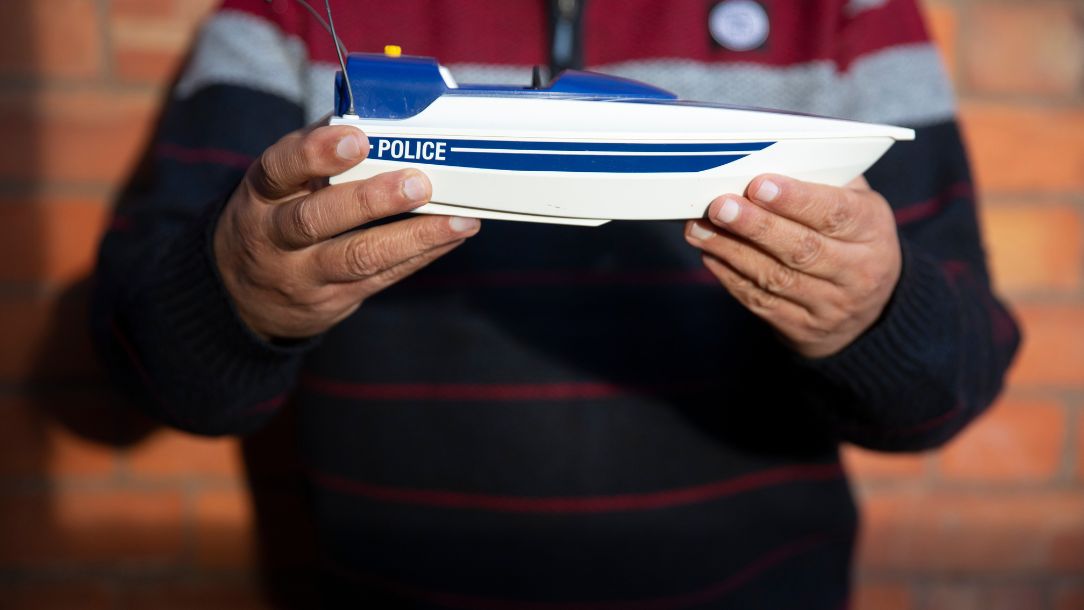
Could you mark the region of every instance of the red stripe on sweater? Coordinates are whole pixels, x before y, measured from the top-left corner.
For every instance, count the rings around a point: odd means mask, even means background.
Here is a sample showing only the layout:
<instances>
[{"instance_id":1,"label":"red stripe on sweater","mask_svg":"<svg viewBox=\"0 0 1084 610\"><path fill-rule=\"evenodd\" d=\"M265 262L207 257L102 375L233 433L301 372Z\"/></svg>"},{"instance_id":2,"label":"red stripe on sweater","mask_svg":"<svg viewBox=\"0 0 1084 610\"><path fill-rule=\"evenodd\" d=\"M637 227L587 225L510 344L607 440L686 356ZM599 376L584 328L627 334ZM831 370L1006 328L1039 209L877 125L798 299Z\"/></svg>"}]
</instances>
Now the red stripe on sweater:
<instances>
[{"instance_id":1,"label":"red stripe on sweater","mask_svg":"<svg viewBox=\"0 0 1084 610\"><path fill-rule=\"evenodd\" d=\"M582 514L663 509L711 501L738 494L792 482L827 481L840 479L844 476L840 464L799 464L765 470L702 485L653 492L577 497L526 497L440 490L403 488L360 481L325 472L310 471L311 478L323 488L380 502L415 505L446 509L458 509L513 513Z\"/></svg>"},{"instance_id":2,"label":"red stripe on sweater","mask_svg":"<svg viewBox=\"0 0 1084 610\"><path fill-rule=\"evenodd\" d=\"M877 435L893 437L904 437L926 433L955 420L967 412L963 403L957 402L954 406L945 412L931 418L914 424L893 428L885 426L871 426L850 423L842 426L845 430L855 433L864 433L870 435Z\"/></svg>"},{"instance_id":3,"label":"red stripe on sweater","mask_svg":"<svg viewBox=\"0 0 1084 610\"><path fill-rule=\"evenodd\" d=\"M846 13L840 0L777 0L767 3L771 34L763 48L744 52L731 52L712 41L707 18L714 3L703 0L593 0L586 5L584 32L587 65L662 58L676 58L710 62L733 62L771 66L788 66L815 61L832 61L843 71L859 57L896 46L929 41L923 21L914 0L890 0L885 6L868 10L852 17ZM420 0L362 1L332 0L338 33L350 51L358 52L380 52L386 44L399 44L407 54L437 57L443 63L471 63L525 65L548 62L547 18L544 1L475 0L467 2ZM225 0L222 8L243 11L271 21L287 34L299 36L305 43L311 59L331 64L337 60L328 33L294 0Z\"/></svg>"},{"instance_id":4,"label":"red stripe on sweater","mask_svg":"<svg viewBox=\"0 0 1084 610\"><path fill-rule=\"evenodd\" d=\"M266 400L255 404L245 409L245 414L261 414L273 412L286 403L287 398L287 394L281 394Z\"/></svg>"},{"instance_id":5,"label":"red stripe on sweater","mask_svg":"<svg viewBox=\"0 0 1084 610\"><path fill-rule=\"evenodd\" d=\"M734 592L763 573L791 559L804 554L822 546L834 538L830 533L817 533L797 539L766 552L723 580L696 591L676 595L636 600L543 602L494 598L466 594L432 591L391 581L372 574L358 572L333 564L334 570L349 579L380 588L395 595L444 607L482 610L674 610L702 605L716 601Z\"/></svg>"},{"instance_id":6,"label":"red stripe on sweater","mask_svg":"<svg viewBox=\"0 0 1084 610\"><path fill-rule=\"evenodd\" d=\"M692 285L718 285L719 281L705 268L683 270L631 271L606 272L577 270L522 270L466 273L456 274L426 274L412 279L411 284L423 286L488 287L567 286L669 286Z\"/></svg>"},{"instance_id":7,"label":"red stripe on sweater","mask_svg":"<svg viewBox=\"0 0 1084 610\"><path fill-rule=\"evenodd\" d=\"M245 154L227 150L212 148L199 148L187 147L163 142L155 146L155 154L159 157L187 164L212 164L244 170L248 168L255 159Z\"/></svg>"},{"instance_id":8,"label":"red stripe on sweater","mask_svg":"<svg viewBox=\"0 0 1084 610\"><path fill-rule=\"evenodd\" d=\"M613 398L634 393L633 388L602 382L506 383L491 384L471 383L363 383L335 380L307 374L301 378L301 385L307 390L328 396L358 400L436 400L459 401L504 401L559 400Z\"/></svg>"},{"instance_id":9,"label":"red stripe on sweater","mask_svg":"<svg viewBox=\"0 0 1084 610\"><path fill-rule=\"evenodd\" d=\"M962 181L949 186L939 194L928 200L908 205L894 211L896 223L900 226L926 219L936 215L955 200L961 198L970 198L974 195L971 183Z\"/></svg>"},{"instance_id":10,"label":"red stripe on sweater","mask_svg":"<svg viewBox=\"0 0 1084 610\"><path fill-rule=\"evenodd\" d=\"M108 230L112 232L128 232L135 228L135 224L131 217L119 213L114 216L111 222Z\"/></svg>"}]
</instances>

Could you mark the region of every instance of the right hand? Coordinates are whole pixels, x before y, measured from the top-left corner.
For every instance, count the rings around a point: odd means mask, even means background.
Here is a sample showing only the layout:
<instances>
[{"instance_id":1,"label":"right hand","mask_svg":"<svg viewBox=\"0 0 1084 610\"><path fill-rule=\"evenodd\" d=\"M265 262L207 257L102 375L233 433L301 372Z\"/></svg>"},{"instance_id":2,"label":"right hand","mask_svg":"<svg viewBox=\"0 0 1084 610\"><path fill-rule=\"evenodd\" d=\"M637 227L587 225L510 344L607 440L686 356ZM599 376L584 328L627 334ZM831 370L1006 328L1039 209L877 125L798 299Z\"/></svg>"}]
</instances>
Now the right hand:
<instances>
[{"instance_id":1,"label":"right hand","mask_svg":"<svg viewBox=\"0 0 1084 610\"><path fill-rule=\"evenodd\" d=\"M414 169L389 172L364 180L320 188L314 186L324 178L335 175L363 161L369 150L368 140L360 130L349 126L325 126L291 133L266 150L252 166L228 202L214 230L214 253L223 281L243 321L262 338L304 338L322 333L355 311L365 299L427 265L478 232L480 225L477 219L424 215L369 228L357 228L374 220L409 211L429 201L432 187L424 174Z\"/></svg>"}]
</instances>

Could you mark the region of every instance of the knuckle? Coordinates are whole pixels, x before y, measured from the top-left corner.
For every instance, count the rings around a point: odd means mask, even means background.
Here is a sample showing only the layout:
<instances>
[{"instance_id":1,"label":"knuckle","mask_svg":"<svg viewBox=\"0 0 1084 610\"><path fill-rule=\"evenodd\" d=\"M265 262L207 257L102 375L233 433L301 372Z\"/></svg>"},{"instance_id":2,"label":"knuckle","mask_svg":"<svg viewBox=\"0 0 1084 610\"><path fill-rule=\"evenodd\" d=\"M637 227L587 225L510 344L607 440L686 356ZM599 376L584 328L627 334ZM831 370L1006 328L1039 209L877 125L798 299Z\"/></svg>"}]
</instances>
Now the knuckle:
<instances>
[{"instance_id":1,"label":"knuckle","mask_svg":"<svg viewBox=\"0 0 1084 610\"><path fill-rule=\"evenodd\" d=\"M298 306L302 307L307 306L310 295L310 291L308 287L300 282L289 278L278 278L278 280L271 285L273 292L277 294L280 301L291 304L291 306Z\"/></svg>"},{"instance_id":2,"label":"knuckle","mask_svg":"<svg viewBox=\"0 0 1084 610\"><path fill-rule=\"evenodd\" d=\"M370 179L362 182L358 185L355 191L355 198L365 218L371 220L385 216L384 210L387 206L389 187L385 181Z\"/></svg>"},{"instance_id":3,"label":"knuckle","mask_svg":"<svg viewBox=\"0 0 1084 610\"><path fill-rule=\"evenodd\" d=\"M451 240L453 236L447 222L444 218L426 218L410 230L410 238L420 249L427 250L445 243Z\"/></svg>"},{"instance_id":4,"label":"knuckle","mask_svg":"<svg viewBox=\"0 0 1084 610\"><path fill-rule=\"evenodd\" d=\"M369 180L358 183L354 190L354 198L361 209L367 218L372 218L372 198L370 194L370 189Z\"/></svg>"},{"instance_id":5,"label":"knuckle","mask_svg":"<svg viewBox=\"0 0 1084 610\"><path fill-rule=\"evenodd\" d=\"M797 272L793 269L784 265L777 264L773 264L770 269L763 274L760 283L760 288L764 291L770 293L779 293L784 292L791 288L797 280Z\"/></svg>"},{"instance_id":6,"label":"knuckle","mask_svg":"<svg viewBox=\"0 0 1084 610\"><path fill-rule=\"evenodd\" d=\"M766 292L762 290L751 290L748 296L751 306L760 311L769 311L774 310L780 301L778 296L772 293Z\"/></svg>"},{"instance_id":7,"label":"knuckle","mask_svg":"<svg viewBox=\"0 0 1084 610\"><path fill-rule=\"evenodd\" d=\"M801 268L807 268L815 263L821 257L824 246L824 240L822 236L814 231L803 231L802 235L798 240L794 250L791 254L790 261L794 266Z\"/></svg>"},{"instance_id":8,"label":"knuckle","mask_svg":"<svg viewBox=\"0 0 1084 610\"><path fill-rule=\"evenodd\" d=\"M348 272L357 277L368 277L379 273L382 269L381 259L378 246L373 239L364 237L357 240L346 249L346 264Z\"/></svg>"},{"instance_id":9,"label":"knuckle","mask_svg":"<svg viewBox=\"0 0 1084 610\"><path fill-rule=\"evenodd\" d=\"M816 316L810 315L812 329L822 334L826 335L843 326L855 317L855 309L852 304L848 302L844 302L834 307L828 307L820 310Z\"/></svg>"},{"instance_id":10,"label":"knuckle","mask_svg":"<svg viewBox=\"0 0 1084 610\"><path fill-rule=\"evenodd\" d=\"M848 231L854 224L856 218L855 207L849 195L837 199L830 203L824 218L823 224L825 233L832 235L839 235Z\"/></svg>"},{"instance_id":11,"label":"knuckle","mask_svg":"<svg viewBox=\"0 0 1084 610\"><path fill-rule=\"evenodd\" d=\"M269 150L260 155L257 159L256 164L256 174L257 190L265 192L279 192L285 189L280 178L281 174L278 161L276 155Z\"/></svg>"},{"instance_id":12,"label":"knuckle","mask_svg":"<svg viewBox=\"0 0 1084 610\"><path fill-rule=\"evenodd\" d=\"M292 208L290 221L294 232L298 238L308 244L314 243L319 241L320 233L319 227L320 223L315 210L313 210L308 198L302 198L295 203Z\"/></svg>"}]
</instances>

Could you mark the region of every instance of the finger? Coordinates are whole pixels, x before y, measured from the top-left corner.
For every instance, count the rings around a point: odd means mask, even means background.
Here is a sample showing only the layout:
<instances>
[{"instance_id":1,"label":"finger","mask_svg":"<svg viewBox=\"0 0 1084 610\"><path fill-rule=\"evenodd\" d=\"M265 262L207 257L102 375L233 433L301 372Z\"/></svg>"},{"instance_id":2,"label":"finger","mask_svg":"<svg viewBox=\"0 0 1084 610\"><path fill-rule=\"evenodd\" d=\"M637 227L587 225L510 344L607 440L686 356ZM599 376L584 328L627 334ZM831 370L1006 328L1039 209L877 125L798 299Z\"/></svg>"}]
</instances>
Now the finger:
<instances>
[{"instance_id":1,"label":"finger","mask_svg":"<svg viewBox=\"0 0 1084 610\"><path fill-rule=\"evenodd\" d=\"M747 198L752 201L780 215L810 228L828 237L845 240L856 237L863 225L863 220L870 211L871 201L858 195L863 191L842 187L835 187L800 181L777 175L763 175L753 180L746 191Z\"/></svg>"},{"instance_id":2,"label":"finger","mask_svg":"<svg viewBox=\"0 0 1084 610\"><path fill-rule=\"evenodd\" d=\"M431 186L426 176L418 170L401 170L377 175L368 179L328 187L311 194L277 206L272 211L272 237L278 246L285 249L304 248L334 237L371 221L412 210L430 200Z\"/></svg>"},{"instance_id":3,"label":"finger","mask_svg":"<svg viewBox=\"0 0 1084 610\"><path fill-rule=\"evenodd\" d=\"M753 281L739 272L731 266L709 254L704 254L702 258L704 264L712 274L716 276L730 294L740 303L757 316L767 320L777 327L797 327L809 319L809 313L802 307L775 294L764 291Z\"/></svg>"},{"instance_id":4,"label":"finger","mask_svg":"<svg viewBox=\"0 0 1084 610\"><path fill-rule=\"evenodd\" d=\"M323 126L318 128L300 130L287 135L263 152L249 170L248 179L257 194L270 201L276 201L294 195L303 190L311 180L336 175L352 167L364 159L369 149L368 139L362 131L352 126Z\"/></svg>"},{"instance_id":5,"label":"finger","mask_svg":"<svg viewBox=\"0 0 1084 610\"><path fill-rule=\"evenodd\" d=\"M806 226L791 220L753 203L743 197L732 195L718 198L709 206L707 215L711 223L758 246L786 266L812 276L833 281L845 266L839 264L839 243Z\"/></svg>"},{"instance_id":6,"label":"finger","mask_svg":"<svg viewBox=\"0 0 1084 610\"><path fill-rule=\"evenodd\" d=\"M431 250L476 235L481 225L477 219L425 215L349 233L321 244L313 250L314 275L326 282L354 282L380 275L390 269Z\"/></svg>"},{"instance_id":7,"label":"finger","mask_svg":"<svg viewBox=\"0 0 1084 610\"><path fill-rule=\"evenodd\" d=\"M364 280L356 284L357 288L362 292L363 298L376 293L400 281L427 266L434 261L450 252L464 243L465 239L461 239L426 251Z\"/></svg>"},{"instance_id":8,"label":"finger","mask_svg":"<svg viewBox=\"0 0 1084 610\"><path fill-rule=\"evenodd\" d=\"M731 235L716 232L705 220L690 222L685 233L688 241L714 257L724 262L743 276L751 281L762 291L785 299L814 313L821 303L830 302L838 288L824 280L804 273L786 265L753 245Z\"/></svg>"}]
</instances>

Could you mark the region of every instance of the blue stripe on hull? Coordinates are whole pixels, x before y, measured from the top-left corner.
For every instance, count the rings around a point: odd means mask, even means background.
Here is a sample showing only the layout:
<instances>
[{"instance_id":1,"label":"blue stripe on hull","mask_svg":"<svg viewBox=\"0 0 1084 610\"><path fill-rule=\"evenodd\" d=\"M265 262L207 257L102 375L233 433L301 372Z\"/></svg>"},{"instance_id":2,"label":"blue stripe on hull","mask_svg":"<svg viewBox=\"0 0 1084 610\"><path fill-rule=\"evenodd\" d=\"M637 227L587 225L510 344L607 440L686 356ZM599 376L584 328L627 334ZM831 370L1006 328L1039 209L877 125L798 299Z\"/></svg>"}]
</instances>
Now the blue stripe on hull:
<instances>
[{"instance_id":1,"label":"blue stripe on hull","mask_svg":"<svg viewBox=\"0 0 1084 610\"><path fill-rule=\"evenodd\" d=\"M560 142L401 138L375 137L370 138L370 158L392 161L493 170L616 173L694 173L726 165L767 147L775 142L753 142L702 144Z\"/></svg>"},{"instance_id":2,"label":"blue stripe on hull","mask_svg":"<svg viewBox=\"0 0 1084 610\"><path fill-rule=\"evenodd\" d=\"M595 142L546 142L524 141L472 140L448 140L450 146L468 148L525 150L615 152L657 152L680 153L711 152L751 152L765 149L775 142L702 143L617 143Z\"/></svg>"},{"instance_id":3,"label":"blue stripe on hull","mask_svg":"<svg viewBox=\"0 0 1084 610\"><path fill-rule=\"evenodd\" d=\"M682 173L702 171L727 164L747 156L743 154L686 157L678 156L617 156L595 155L552 155L474 153L447 165L484 169L524 171L597 172L622 173L656 173L675 172Z\"/></svg>"}]
</instances>

